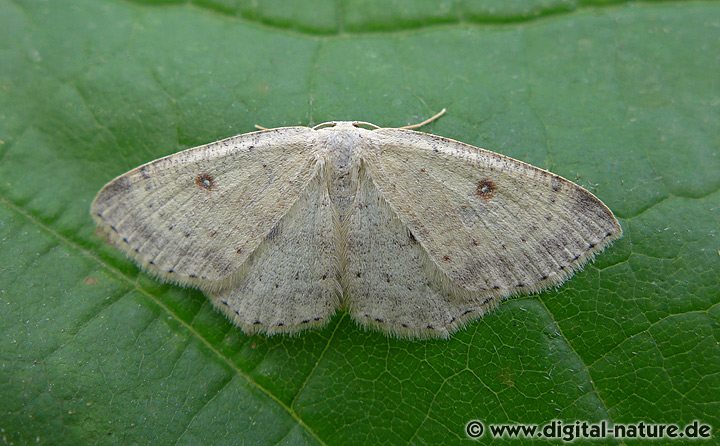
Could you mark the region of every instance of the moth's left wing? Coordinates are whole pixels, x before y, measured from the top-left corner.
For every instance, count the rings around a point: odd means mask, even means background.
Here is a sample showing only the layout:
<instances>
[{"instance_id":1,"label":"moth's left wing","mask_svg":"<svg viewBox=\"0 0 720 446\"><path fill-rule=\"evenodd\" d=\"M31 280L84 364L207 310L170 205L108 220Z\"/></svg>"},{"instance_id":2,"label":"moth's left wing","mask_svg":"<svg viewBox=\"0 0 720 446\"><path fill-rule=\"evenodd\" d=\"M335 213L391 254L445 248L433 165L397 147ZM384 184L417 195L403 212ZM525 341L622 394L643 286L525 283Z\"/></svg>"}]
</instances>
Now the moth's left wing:
<instances>
[{"instance_id":1,"label":"moth's left wing","mask_svg":"<svg viewBox=\"0 0 720 446\"><path fill-rule=\"evenodd\" d=\"M312 141L313 130L302 127L291 127L244 134L183 151L151 162L123 174L106 185L98 194L92 204L92 214L101 232L148 271L166 280L207 290L219 290L232 284L236 274L268 237L303 194L319 171L318 160Z\"/></svg>"}]
</instances>

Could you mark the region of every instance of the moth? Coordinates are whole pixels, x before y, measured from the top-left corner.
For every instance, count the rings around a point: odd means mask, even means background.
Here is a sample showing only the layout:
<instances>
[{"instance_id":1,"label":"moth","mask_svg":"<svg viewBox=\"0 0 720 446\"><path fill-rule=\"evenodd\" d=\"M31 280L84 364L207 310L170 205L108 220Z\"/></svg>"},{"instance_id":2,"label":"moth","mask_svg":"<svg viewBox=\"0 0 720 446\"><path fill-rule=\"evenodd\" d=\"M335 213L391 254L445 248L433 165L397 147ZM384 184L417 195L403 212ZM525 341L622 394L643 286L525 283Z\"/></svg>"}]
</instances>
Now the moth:
<instances>
[{"instance_id":1,"label":"moth","mask_svg":"<svg viewBox=\"0 0 720 446\"><path fill-rule=\"evenodd\" d=\"M331 121L316 126L264 129L196 147L144 164L112 180L95 196L91 212L100 231L149 273L165 281L202 290L219 310L246 333L293 333L325 324L341 308L360 324L402 338L445 338L468 322L477 319L510 295L533 293L560 284L623 233L613 213L589 191L557 175L511 158L443 137L413 130L440 116L445 110L424 123L398 128L383 128L364 122Z\"/></svg>"}]
</instances>

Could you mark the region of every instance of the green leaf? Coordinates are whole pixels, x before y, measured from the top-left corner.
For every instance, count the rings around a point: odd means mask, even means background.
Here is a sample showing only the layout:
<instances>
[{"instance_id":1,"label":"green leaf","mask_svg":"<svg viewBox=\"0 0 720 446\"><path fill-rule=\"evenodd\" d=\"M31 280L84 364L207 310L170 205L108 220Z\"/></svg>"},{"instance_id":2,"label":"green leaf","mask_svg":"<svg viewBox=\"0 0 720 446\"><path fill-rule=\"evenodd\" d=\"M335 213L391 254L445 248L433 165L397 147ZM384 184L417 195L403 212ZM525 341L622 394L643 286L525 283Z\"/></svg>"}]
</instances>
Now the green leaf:
<instances>
[{"instance_id":1,"label":"green leaf","mask_svg":"<svg viewBox=\"0 0 720 446\"><path fill-rule=\"evenodd\" d=\"M720 427L720 233L720 4L713 2L626 2L554 0L488 2L381 0L291 2L78 0L73 2L0 0L0 402L0 437L9 444L305 443L309 444L452 443L463 441L467 421L544 423L553 419L624 422L701 422ZM445 341L407 342L360 329L342 312L325 329L293 337L246 337L215 311L200 292L157 283L96 236L88 211L93 196L108 180L142 163L186 148L265 126L310 125L329 120L363 120L389 127L421 121L445 106L449 114L424 130L503 153L563 175L591 189L620 217L626 235L560 289L506 301L499 309Z\"/></svg>"}]
</instances>

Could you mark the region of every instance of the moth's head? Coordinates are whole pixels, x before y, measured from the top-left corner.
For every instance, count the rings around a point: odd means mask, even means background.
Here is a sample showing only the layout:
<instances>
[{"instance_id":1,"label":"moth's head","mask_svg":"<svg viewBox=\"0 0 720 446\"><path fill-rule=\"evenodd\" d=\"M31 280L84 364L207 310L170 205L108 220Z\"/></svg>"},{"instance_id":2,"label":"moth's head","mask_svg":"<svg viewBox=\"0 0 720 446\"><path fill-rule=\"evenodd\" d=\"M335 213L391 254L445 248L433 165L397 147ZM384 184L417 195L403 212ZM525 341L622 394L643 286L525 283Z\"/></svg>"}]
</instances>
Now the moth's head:
<instances>
[{"instance_id":1,"label":"moth's head","mask_svg":"<svg viewBox=\"0 0 720 446\"><path fill-rule=\"evenodd\" d=\"M312 127L313 130L317 130L331 128L339 130L361 129L372 130L379 129L380 127L371 123L360 121L328 121L330 122L325 122Z\"/></svg>"}]
</instances>

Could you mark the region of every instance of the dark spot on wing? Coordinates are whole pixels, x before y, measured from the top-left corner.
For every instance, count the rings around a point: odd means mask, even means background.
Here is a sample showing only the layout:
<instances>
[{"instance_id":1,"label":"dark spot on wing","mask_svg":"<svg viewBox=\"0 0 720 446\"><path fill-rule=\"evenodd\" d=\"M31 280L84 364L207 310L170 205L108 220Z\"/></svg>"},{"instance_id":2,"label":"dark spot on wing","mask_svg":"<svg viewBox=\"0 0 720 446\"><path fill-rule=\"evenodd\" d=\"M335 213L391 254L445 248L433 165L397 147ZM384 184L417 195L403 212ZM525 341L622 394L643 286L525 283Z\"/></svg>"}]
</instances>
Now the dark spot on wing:
<instances>
[{"instance_id":1,"label":"dark spot on wing","mask_svg":"<svg viewBox=\"0 0 720 446\"><path fill-rule=\"evenodd\" d=\"M554 192L558 192L563 189L562 188L562 181L557 177L552 177L551 180L551 187Z\"/></svg>"},{"instance_id":2,"label":"dark spot on wing","mask_svg":"<svg viewBox=\"0 0 720 446\"><path fill-rule=\"evenodd\" d=\"M114 181L107 185L104 190L103 195L110 197L130 191L132 189L132 185L128 177L122 176Z\"/></svg>"},{"instance_id":3,"label":"dark spot on wing","mask_svg":"<svg viewBox=\"0 0 720 446\"><path fill-rule=\"evenodd\" d=\"M195 179L195 183L199 188L207 190L212 190L216 189L215 179L209 174L207 173L202 173L197 175Z\"/></svg>"},{"instance_id":4,"label":"dark spot on wing","mask_svg":"<svg viewBox=\"0 0 720 446\"><path fill-rule=\"evenodd\" d=\"M593 215L598 216L602 215L612 221L614 217L604 204L590 193L584 190L578 190L576 194L574 203L575 211L584 215Z\"/></svg>"},{"instance_id":5,"label":"dark spot on wing","mask_svg":"<svg viewBox=\"0 0 720 446\"><path fill-rule=\"evenodd\" d=\"M491 179L487 178L478 182L475 193L478 197L488 201L492 198L496 189L495 183Z\"/></svg>"},{"instance_id":6,"label":"dark spot on wing","mask_svg":"<svg viewBox=\"0 0 720 446\"><path fill-rule=\"evenodd\" d=\"M275 225L270 231L267 235L266 238L268 240L272 240L276 238L279 235L280 231L279 226L277 225Z\"/></svg>"}]
</instances>

